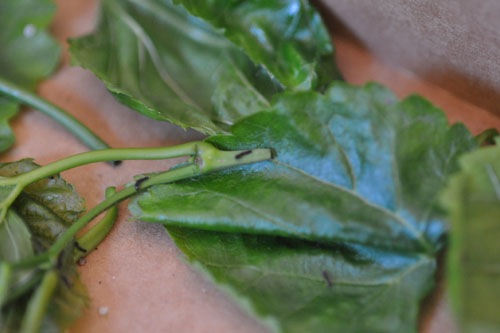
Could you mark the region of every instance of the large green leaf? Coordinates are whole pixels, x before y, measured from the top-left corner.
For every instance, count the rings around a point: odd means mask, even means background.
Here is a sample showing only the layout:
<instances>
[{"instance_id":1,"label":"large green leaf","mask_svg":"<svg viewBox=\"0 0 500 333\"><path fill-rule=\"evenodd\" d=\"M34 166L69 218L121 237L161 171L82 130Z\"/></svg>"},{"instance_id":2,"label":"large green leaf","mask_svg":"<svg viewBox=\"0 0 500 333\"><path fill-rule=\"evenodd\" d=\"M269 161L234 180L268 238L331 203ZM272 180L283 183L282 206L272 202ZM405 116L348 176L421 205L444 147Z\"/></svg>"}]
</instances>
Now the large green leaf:
<instances>
[{"instance_id":1,"label":"large green leaf","mask_svg":"<svg viewBox=\"0 0 500 333\"><path fill-rule=\"evenodd\" d=\"M270 31L271 36L288 36L287 43L280 52L280 57L273 57L274 52L267 52L265 57L252 57L253 61L238 46L250 35L240 35L236 44L227 39L223 32L232 28L217 24L217 29L200 18L190 15L183 7L174 5L168 0L104 0L100 23L95 34L71 41L71 52L75 63L93 71L120 101L148 116L158 120L168 120L180 126L193 128L201 132L211 134L223 132L227 127L243 117L269 106L269 100L275 93L284 89L294 89L307 84L299 80L311 81L321 72L321 81L330 81L336 77L331 69L331 62L318 61L331 53L331 46L325 38L324 32L318 17L309 6L299 6L300 22L289 22L290 16L279 18L282 12L268 9L265 16L267 21L274 20L281 22ZM307 43L306 55L297 54L297 47ZM251 41L251 46L263 50L264 46ZM305 17L311 17L310 26L304 26ZM286 82L279 81L281 76L291 76ZM308 78L302 78L304 71L308 73ZM265 55L255 48L254 53ZM245 43L245 51L250 46Z\"/></svg>"},{"instance_id":2,"label":"large green leaf","mask_svg":"<svg viewBox=\"0 0 500 333\"><path fill-rule=\"evenodd\" d=\"M255 63L262 64L284 85L294 90L324 90L333 80L341 77L335 67L333 47L329 35L322 22L320 15L307 1L295 0L241 1L213 0L207 1L175 0L173 1L183 5L193 14L203 18L224 32L225 36L245 51Z\"/></svg>"},{"instance_id":3,"label":"large green leaf","mask_svg":"<svg viewBox=\"0 0 500 333\"><path fill-rule=\"evenodd\" d=\"M358 246L325 247L281 238L210 232L186 228L168 227L169 232L178 245L194 264L201 266L220 285L239 299L241 305L257 315L274 331L327 333L334 332L362 332L383 333L416 332L420 301L433 285L434 260L424 255L400 255Z\"/></svg>"},{"instance_id":4,"label":"large green leaf","mask_svg":"<svg viewBox=\"0 0 500 333\"><path fill-rule=\"evenodd\" d=\"M17 85L30 90L35 89L36 83L41 79L49 75L55 68L58 62L60 48L46 30L55 12L55 6L52 0L1 0L0 5L0 46L0 77L13 82ZM8 118L13 116L15 104L8 105L6 100L0 95L0 152L6 149L15 141L7 123Z\"/></svg>"},{"instance_id":5,"label":"large green leaf","mask_svg":"<svg viewBox=\"0 0 500 333\"><path fill-rule=\"evenodd\" d=\"M474 140L464 127L459 125L449 127L442 112L421 98L413 96L399 103L385 88L372 84L359 88L339 83L322 95L311 92L285 94L277 99L271 110L250 116L234 126L232 135L211 137L209 141L226 149L243 149L253 147L272 147L278 155L273 161L229 171L223 174L213 174L191 181L155 187L133 200L131 210L138 219L165 223L169 225L191 226L199 228L287 236L322 242L354 242L389 249L433 252L438 249L446 227L434 202L448 175L454 170L457 155L474 147Z\"/></svg>"},{"instance_id":6,"label":"large green leaf","mask_svg":"<svg viewBox=\"0 0 500 333\"><path fill-rule=\"evenodd\" d=\"M498 295L500 295L500 248L498 240L500 233L500 146L495 146L481 149L466 155L460 159L461 172L451 178L450 183L443 195L443 200L450 212L452 222L451 237L449 253L449 275L448 282L456 311L456 316L463 332L473 333L500 332L500 318L498 310L500 306Z\"/></svg>"},{"instance_id":7,"label":"large green leaf","mask_svg":"<svg viewBox=\"0 0 500 333\"><path fill-rule=\"evenodd\" d=\"M2 267L27 259L37 253L41 253L47 249L67 227L71 225L83 210L83 201L71 186L60 177L56 176L47 179L43 179L28 186L19 196L10 207L6 207L5 219L0 222L0 262ZM53 297L50 301L42 328L43 332L51 332L68 327L70 323L80 315L87 300L82 286L79 281L73 257L73 247L71 244L59 258L56 266L57 282ZM25 269L18 267L12 270L11 277L7 279L9 287L6 294L1 296L0 332L18 332L29 301L35 292L37 284L46 273L36 268ZM0 177L11 177L32 170L38 166L29 159L17 162L0 164ZM7 188L0 191L0 197L7 195L11 189Z\"/></svg>"},{"instance_id":8,"label":"large green leaf","mask_svg":"<svg viewBox=\"0 0 500 333\"><path fill-rule=\"evenodd\" d=\"M271 109L249 116L233 126L231 135L212 136L208 141L225 149L249 149L253 147L272 147L276 153L274 160L167 185L156 186L135 198L130 205L131 212L137 219L164 223L188 258L208 272L214 280L250 307L253 312L278 330L291 332L415 332L419 302L433 284L434 258L447 228L436 200L447 178L457 167L457 156L476 147L474 139L462 125L449 126L443 113L422 98L413 96L399 102L390 92L375 83L360 88L337 82L323 95L313 92L287 93L277 97Z\"/></svg>"}]
</instances>

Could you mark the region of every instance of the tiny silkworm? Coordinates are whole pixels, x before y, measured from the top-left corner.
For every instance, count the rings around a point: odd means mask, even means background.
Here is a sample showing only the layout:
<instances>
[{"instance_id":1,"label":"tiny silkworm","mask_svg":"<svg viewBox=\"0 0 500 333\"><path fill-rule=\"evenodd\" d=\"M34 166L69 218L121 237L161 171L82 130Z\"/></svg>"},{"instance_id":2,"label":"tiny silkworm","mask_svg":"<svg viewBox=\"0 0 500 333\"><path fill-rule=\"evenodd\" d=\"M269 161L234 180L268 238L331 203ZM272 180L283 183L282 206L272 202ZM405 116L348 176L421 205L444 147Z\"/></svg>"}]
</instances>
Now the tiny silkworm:
<instances>
[{"instance_id":1,"label":"tiny silkworm","mask_svg":"<svg viewBox=\"0 0 500 333\"><path fill-rule=\"evenodd\" d=\"M135 191L140 191L141 184L145 181L149 179L149 178L150 177L146 176L144 177L143 177L139 179L135 182L134 187L137 190Z\"/></svg>"},{"instance_id":2,"label":"tiny silkworm","mask_svg":"<svg viewBox=\"0 0 500 333\"><path fill-rule=\"evenodd\" d=\"M241 152L236 155L235 158L237 160L243 158L243 157L248 155L252 153L252 150L248 150Z\"/></svg>"},{"instance_id":3,"label":"tiny silkworm","mask_svg":"<svg viewBox=\"0 0 500 333\"><path fill-rule=\"evenodd\" d=\"M74 243L75 248L82 252L86 253L87 251L87 249L83 248L76 240Z\"/></svg>"}]
</instances>

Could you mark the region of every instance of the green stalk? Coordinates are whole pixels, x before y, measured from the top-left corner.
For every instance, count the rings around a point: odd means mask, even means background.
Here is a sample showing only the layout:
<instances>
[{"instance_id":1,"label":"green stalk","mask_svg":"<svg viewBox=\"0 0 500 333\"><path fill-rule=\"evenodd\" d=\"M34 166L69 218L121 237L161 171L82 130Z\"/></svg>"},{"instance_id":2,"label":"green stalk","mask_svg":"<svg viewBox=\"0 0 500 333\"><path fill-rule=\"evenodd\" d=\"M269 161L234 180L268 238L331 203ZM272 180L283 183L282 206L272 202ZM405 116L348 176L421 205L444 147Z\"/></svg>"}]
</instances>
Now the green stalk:
<instances>
[{"instance_id":1,"label":"green stalk","mask_svg":"<svg viewBox=\"0 0 500 333\"><path fill-rule=\"evenodd\" d=\"M191 156L196 154L198 145L206 145L206 143L200 142L192 142L190 143L167 147L147 148L127 148L105 149L86 152L68 157L14 177L0 179L0 185L15 185L19 184L24 187L34 182L60 173L73 168L89 164L100 162L106 162L120 160L156 160L167 159L186 156Z\"/></svg>"},{"instance_id":2,"label":"green stalk","mask_svg":"<svg viewBox=\"0 0 500 333\"><path fill-rule=\"evenodd\" d=\"M231 167L272 159L272 153L270 149L260 149L233 151L222 151L210 144L202 142L194 142L187 144L165 148L153 148L154 153L164 150L161 154L153 155L157 158L166 156L165 151L173 152L176 157L188 154L192 156L190 162L181 167L175 167L165 172L150 175L139 180L134 184L108 197L90 210L67 229L44 254L11 264L17 268L27 268L55 261L63 249L74 240L79 231L85 227L100 214L138 192L154 185L169 183L198 176L210 172ZM51 172L57 169L48 165L19 176L20 178L47 167ZM48 176L46 171L42 171L43 177L39 178L40 171L36 176L31 175L27 178L37 180ZM99 155L99 150L73 156L78 157L90 155ZM136 149L121 149L120 151L131 151L135 154L127 155L128 159L135 157ZM62 160L53 164L66 166L66 162ZM73 161L68 164L73 165ZM108 151L117 151L113 149ZM57 173L63 170L58 170Z\"/></svg>"},{"instance_id":3,"label":"green stalk","mask_svg":"<svg viewBox=\"0 0 500 333\"><path fill-rule=\"evenodd\" d=\"M10 281L12 273L12 270L9 263L4 262L0 262L0 310L3 305L6 300L7 300L7 296L9 291Z\"/></svg>"},{"instance_id":4,"label":"green stalk","mask_svg":"<svg viewBox=\"0 0 500 333\"><path fill-rule=\"evenodd\" d=\"M77 261L81 258L87 255L97 247L106 237L109 233L113 227L116 221L118 214L118 207L119 206L115 205L108 209L105 216L98 222L82 235L77 238L76 242L78 245L74 252L74 260ZM108 198L116 194L116 187L108 187L106 191L105 197Z\"/></svg>"},{"instance_id":5,"label":"green stalk","mask_svg":"<svg viewBox=\"0 0 500 333\"><path fill-rule=\"evenodd\" d=\"M63 249L73 240L77 233L95 218L103 212L136 193L137 189L133 186L129 186L104 200L90 210L83 216L70 226L55 242L49 249L46 254L49 258L56 258ZM197 169L194 165L186 167L171 170L153 177L148 180L141 183L141 189L146 188L155 184L172 182L192 177L198 174Z\"/></svg>"},{"instance_id":6,"label":"green stalk","mask_svg":"<svg viewBox=\"0 0 500 333\"><path fill-rule=\"evenodd\" d=\"M91 149L95 150L109 148L107 144L86 126L73 116L61 108L26 90L0 77L0 93L8 97L9 98L31 107L45 114L63 126L74 135L82 142Z\"/></svg>"},{"instance_id":7,"label":"green stalk","mask_svg":"<svg viewBox=\"0 0 500 333\"><path fill-rule=\"evenodd\" d=\"M36 290L34 294L29 301L25 315L23 318L21 325L20 333L28 333L39 332L45 314L51 297L56 289L58 281L58 275L56 271L50 270L45 273L41 283Z\"/></svg>"},{"instance_id":8,"label":"green stalk","mask_svg":"<svg viewBox=\"0 0 500 333\"><path fill-rule=\"evenodd\" d=\"M186 156L192 156L196 155L200 146L207 146L214 147L209 144L202 142L192 142L175 146L151 148L131 148L95 150L71 156L57 161L22 174L12 177L0 177L0 187L6 188L10 187L9 191L5 193L0 204L0 223L2 223L7 210L25 187L37 181L76 167L98 162L106 162L120 160L158 160Z\"/></svg>"}]
</instances>

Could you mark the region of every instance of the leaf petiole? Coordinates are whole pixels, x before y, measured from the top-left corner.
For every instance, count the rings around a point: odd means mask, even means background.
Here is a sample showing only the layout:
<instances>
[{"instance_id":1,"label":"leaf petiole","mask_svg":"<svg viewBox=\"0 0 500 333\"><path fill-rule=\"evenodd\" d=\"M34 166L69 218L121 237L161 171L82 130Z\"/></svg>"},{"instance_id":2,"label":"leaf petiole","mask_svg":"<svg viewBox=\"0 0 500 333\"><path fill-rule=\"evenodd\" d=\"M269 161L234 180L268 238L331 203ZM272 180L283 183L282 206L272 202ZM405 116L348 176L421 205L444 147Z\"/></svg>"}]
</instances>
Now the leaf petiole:
<instances>
[{"instance_id":1,"label":"leaf petiole","mask_svg":"<svg viewBox=\"0 0 500 333\"><path fill-rule=\"evenodd\" d=\"M53 270L50 270L45 273L41 283L36 290L35 293L28 303L26 314L23 318L20 333L26 333L37 332L40 330L41 324L52 295L55 291L57 286L59 277L57 271Z\"/></svg>"},{"instance_id":2,"label":"leaf petiole","mask_svg":"<svg viewBox=\"0 0 500 333\"><path fill-rule=\"evenodd\" d=\"M15 84L0 77L0 96L4 95L9 98L31 107L45 114L63 126L87 146L91 149L96 150L110 148L105 142L86 126L68 112L40 97L16 85Z\"/></svg>"},{"instance_id":3,"label":"leaf petiole","mask_svg":"<svg viewBox=\"0 0 500 333\"><path fill-rule=\"evenodd\" d=\"M113 227L116 221L118 213L118 207L119 206L115 205L108 209L108 210L103 218L82 235L77 237L75 246L77 245L74 251L74 260L77 261L81 258L87 255L97 247L104 239L109 233ZM106 189L105 195L107 199L112 196L116 193L116 187L110 187Z\"/></svg>"},{"instance_id":4,"label":"leaf petiole","mask_svg":"<svg viewBox=\"0 0 500 333\"><path fill-rule=\"evenodd\" d=\"M9 263L4 262L0 262L0 310L3 305L5 301L7 298L10 281L12 273L12 270Z\"/></svg>"}]
</instances>

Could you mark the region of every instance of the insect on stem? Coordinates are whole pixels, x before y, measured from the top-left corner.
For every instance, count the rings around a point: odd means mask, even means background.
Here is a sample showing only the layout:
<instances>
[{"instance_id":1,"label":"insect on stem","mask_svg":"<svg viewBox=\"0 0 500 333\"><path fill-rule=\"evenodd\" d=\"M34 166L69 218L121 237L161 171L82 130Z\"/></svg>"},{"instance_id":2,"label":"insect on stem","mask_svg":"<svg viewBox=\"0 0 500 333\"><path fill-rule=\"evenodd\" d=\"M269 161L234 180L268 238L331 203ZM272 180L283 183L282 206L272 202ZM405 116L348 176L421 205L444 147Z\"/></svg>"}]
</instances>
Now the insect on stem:
<instances>
[{"instance_id":1,"label":"insect on stem","mask_svg":"<svg viewBox=\"0 0 500 333\"><path fill-rule=\"evenodd\" d=\"M75 241L74 243L74 247L78 250L84 253L88 252L86 251L88 250L84 248L78 243L80 242Z\"/></svg>"},{"instance_id":2,"label":"insect on stem","mask_svg":"<svg viewBox=\"0 0 500 333\"><path fill-rule=\"evenodd\" d=\"M235 159L238 160L252 153L254 151L250 150L245 150L247 151L244 151L236 155L235 154Z\"/></svg>"},{"instance_id":3,"label":"insect on stem","mask_svg":"<svg viewBox=\"0 0 500 333\"><path fill-rule=\"evenodd\" d=\"M134 183L134 187L136 191L140 191L141 189L141 184L150 178L151 177L145 176L139 179Z\"/></svg>"}]
</instances>

